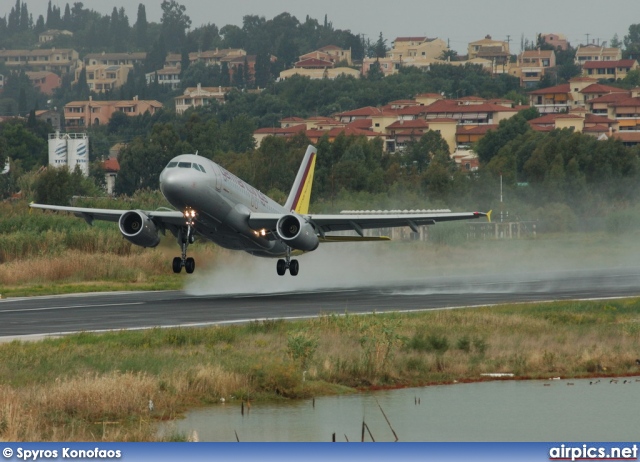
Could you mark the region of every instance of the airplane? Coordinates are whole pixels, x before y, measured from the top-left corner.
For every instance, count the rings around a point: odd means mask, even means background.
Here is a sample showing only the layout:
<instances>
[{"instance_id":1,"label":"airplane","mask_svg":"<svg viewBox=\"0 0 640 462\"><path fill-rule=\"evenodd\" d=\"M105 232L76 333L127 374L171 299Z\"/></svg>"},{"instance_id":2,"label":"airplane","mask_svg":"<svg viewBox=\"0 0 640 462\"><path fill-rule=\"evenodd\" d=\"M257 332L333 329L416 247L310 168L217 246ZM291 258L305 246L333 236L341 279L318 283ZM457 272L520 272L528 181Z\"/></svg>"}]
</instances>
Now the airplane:
<instances>
[{"instance_id":1,"label":"airplane","mask_svg":"<svg viewBox=\"0 0 640 462\"><path fill-rule=\"evenodd\" d=\"M316 159L317 149L309 144L284 207L211 160L194 154L182 154L170 160L159 176L161 193L176 210L121 210L60 206L31 203L32 208L70 212L84 219L90 226L95 219L118 222L119 229L125 239L138 246L155 248L160 242L160 233L165 234L167 229L175 236L182 251L181 256L173 259L172 268L175 273L180 273L183 267L188 274L195 271L195 259L187 256L187 247L198 238L207 239L224 248L244 251L255 256L277 258L276 273L281 276L288 271L292 277L299 274L299 262L291 257L316 250L321 242L385 241L388 237L369 237L364 235L364 229L399 227L407 226L418 233L418 226L434 224L441 221L475 219L486 216L490 221L490 213L475 212L453 213L448 210L422 213L383 212L373 213L309 214L309 206ZM337 231L355 231L357 236L334 235L328 234Z\"/></svg>"}]
</instances>

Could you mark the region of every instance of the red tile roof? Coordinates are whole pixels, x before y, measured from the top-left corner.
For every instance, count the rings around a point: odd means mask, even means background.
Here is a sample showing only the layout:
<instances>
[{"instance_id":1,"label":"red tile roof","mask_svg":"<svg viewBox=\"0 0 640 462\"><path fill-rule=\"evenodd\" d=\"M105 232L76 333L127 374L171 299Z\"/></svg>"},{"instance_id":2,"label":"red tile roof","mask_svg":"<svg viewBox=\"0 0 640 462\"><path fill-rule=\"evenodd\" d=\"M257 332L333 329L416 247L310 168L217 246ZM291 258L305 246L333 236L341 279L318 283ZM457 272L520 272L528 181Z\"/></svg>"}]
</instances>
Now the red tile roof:
<instances>
[{"instance_id":1,"label":"red tile roof","mask_svg":"<svg viewBox=\"0 0 640 462\"><path fill-rule=\"evenodd\" d=\"M399 120L394 122L385 128L391 130L406 129L426 129L429 125L425 119L417 119L413 120Z\"/></svg>"},{"instance_id":2,"label":"red tile roof","mask_svg":"<svg viewBox=\"0 0 640 462\"><path fill-rule=\"evenodd\" d=\"M628 68L632 67L636 64L636 60L632 59L625 59L627 60L605 61L586 61L583 65L583 69L603 69L615 67Z\"/></svg>"},{"instance_id":3,"label":"red tile roof","mask_svg":"<svg viewBox=\"0 0 640 462\"><path fill-rule=\"evenodd\" d=\"M345 125L345 127L363 129L367 129L371 128L372 124L372 120L370 119L357 119Z\"/></svg>"},{"instance_id":4,"label":"red tile roof","mask_svg":"<svg viewBox=\"0 0 640 462\"><path fill-rule=\"evenodd\" d=\"M630 98L630 94L628 93L610 93L606 95L599 97L591 99L587 102L588 104L599 103L612 103L618 101L625 100Z\"/></svg>"},{"instance_id":5,"label":"red tile roof","mask_svg":"<svg viewBox=\"0 0 640 462\"><path fill-rule=\"evenodd\" d=\"M440 100L426 107L424 112L428 114L439 113L476 113L481 112L485 113L504 112L517 112L525 108L511 108L496 104L484 103L479 104L459 105L454 102L452 104L447 100Z\"/></svg>"},{"instance_id":6,"label":"red tile roof","mask_svg":"<svg viewBox=\"0 0 640 462\"><path fill-rule=\"evenodd\" d=\"M554 130L555 128L554 126L548 125L542 125L532 124L531 127L534 131L541 132L550 132Z\"/></svg>"},{"instance_id":7,"label":"red tile roof","mask_svg":"<svg viewBox=\"0 0 640 462\"><path fill-rule=\"evenodd\" d=\"M496 130L499 126L496 124L489 124L485 125L470 126L460 125L456 126L456 134L465 134L484 135L490 130Z\"/></svg>"},{"instance_id":8,"label":"red tile roof","mask_svg":"<svg viewBox=\"0 0 640 462\"><path fill-rule=\"evenodd\" d=\"M624 99L620 99L609 104L609 106L616 107L639 107L640 105L640 97L628 97Z\"/></svg>"},{"instance_id":9,"label":"red tile roof","mask_svg":"<svg viewBox=\"0 0 640 462\"><path fill-rule=\"evenodd\" d=\"M595 125L583 128L583 132L604 133L609 132L609 127L608 125L598 124L599 125Z\"/></svg>"},{"instance_id":10,"label":"red tile roof","mask_svg":"<svg viewBox=\"0 0 640 462\"><path fill-rule=\"evenodd\" d=\"M118 172L120 169L119 163L117 159L115 158L107 158L103 163L103 167L106 171L111 172Z\"/></svg>"},{"instance_id":11,"label":"red tile roof","mask_svg":"<svg viewBox=\"0 0 640 462\"><path fill-rule=\"evenodd\" d=\"M379 115L381 111L380 109L373 107L369 106L367 107L360 108L350 111L348 111L337 114L338 117L366 116Z\"/></svg>"},{"instance_id":12,"label":"red tile roof","mask_svg":"<svg viewBox=\"0 0 640 462\"><path fill-rule=\"evenodd\" d=\"M427 37L423 36L421 37L398 37L393 41L396 42L415 41L426 41L427 39Z\"/></svg>"},{"instance_id":13,"label":"red tile roof","mask_svg":"<svg viewBox=\"0 0 640 462\"><path fill-rule=\"evenodd\" d=\"M300 132L306 130L306 124L299 124L301 125L296 125L289 127L283 128L275 127L271 127L261 128L254 131L254 134L259 134L282 135L286 135Z\"/></svg>"},{"instance_id":14,"label":"red tile roof","mask_svg":"<svg viewBox=\"0 0 640 462\"><path fill-rule=\"evenodd\" d=\"M415 98L419 98L417 97L424 98L435 98L442 99L445 97L440 94L436 93L423 93L415 96Z\"/></svg>"},{"instance_id":15,"label":"red tile roof","mask_svg":"<svg viewBox=\"0 0 640 462\"><path fill-rule=\"evenodd\" d=\"M607 124L615 124L617 121L606 117L594 114L588 113L585 116L585 123Z\"/></svg>"},{"instance_id":16,"label":"red tile roof","mask_svg":"<svg viewBox=\"0 0 640 462\"><path fill-rule=\"evenodd\" d=\"M423 106L417 105L419 106L409 106L395 110L395 111L397 115L408 116L417 116L426 113L426 108L429 106Z\"/></svg>"},{"instance_id":17,"label":"red tile roof","mask_svg":"<svg viewBox=\"0 0 640 462\"><path fill-rule=\"evenodd\" d=\"M566 83L568 84L563 84L551 87L549 87L528 92L529 95L543 95L553 93L568 93L571 91L570 84Z\"/></svg>"},{"instance_id":18,"label":"red tile roof","mask_svg":"<svg viewBox=\"0 0 640 462\"><path fill-rule=\"evenodd\" d=\"M345 136L357 136L378 137L382 134L368 130L364 130L346 126L348 127L336 128L332 129L328 132L330 137L334 137L339 135L344 132Z\"/></svg>"},{"instance_id":19,"label":"red tile roof","mask_svg":"<svg viewBox=\"0 0 640 462\"><path fill-rule=\"evenodd\" d=\"M334 63L329 61L322 60L314 58L309 58L311 59L306 59L295 63L295 68L329 68L333 67Z\"/></svg>"},{"instance_id":20,"label":"red tile roof","mask_svg":"<svg viewBox=\"0 0 640 462\"><path fill-rule=\"evenodd\" d=\"M620 131L612 134L613 137L621 140L624 142L633 142L640 143L640 132L622 131Z\"/></svg>"},{"instance_id":21,"label":"red tile roof","mask_svg":"<svg viewBox=\"0 0 640 462\"><path fill-rule=\"evenodd\" d=\"M584 88L580 93L585 94L598 94L619 93L628 93L628 91L624 89L619 88L601 84L594 83Z\"/></svg>"}]
</instances>

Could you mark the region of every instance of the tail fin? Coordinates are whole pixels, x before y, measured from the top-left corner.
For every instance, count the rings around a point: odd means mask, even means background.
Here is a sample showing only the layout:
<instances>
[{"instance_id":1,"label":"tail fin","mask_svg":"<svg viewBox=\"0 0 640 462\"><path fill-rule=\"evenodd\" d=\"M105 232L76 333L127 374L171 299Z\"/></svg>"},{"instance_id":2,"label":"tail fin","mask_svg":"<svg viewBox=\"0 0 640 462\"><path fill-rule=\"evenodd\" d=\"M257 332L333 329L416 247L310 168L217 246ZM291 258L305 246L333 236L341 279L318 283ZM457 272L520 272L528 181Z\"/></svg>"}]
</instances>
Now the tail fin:
<instances>
[{"instance_id":1,"label":"tail fin","mask_svg":"<svg viewBox=\"0 0 640 462\"><path fill-rule=\"evenodd\" d=\"M309 145L299 169L288 198L285 204L285 208L289 211L294 211L301 214L308 213L311 192L315 166L317 149L313 146Z\"/></svg>"}]
</instances>

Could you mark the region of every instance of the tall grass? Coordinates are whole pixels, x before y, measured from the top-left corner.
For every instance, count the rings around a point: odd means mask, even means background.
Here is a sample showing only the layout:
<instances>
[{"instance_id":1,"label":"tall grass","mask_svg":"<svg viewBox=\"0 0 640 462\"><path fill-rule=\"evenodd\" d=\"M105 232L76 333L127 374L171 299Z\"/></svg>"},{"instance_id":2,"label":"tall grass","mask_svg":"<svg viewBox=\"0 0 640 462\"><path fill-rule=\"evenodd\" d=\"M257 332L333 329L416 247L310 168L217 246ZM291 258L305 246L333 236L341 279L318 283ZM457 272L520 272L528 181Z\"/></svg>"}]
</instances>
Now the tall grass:
<instances>
[{"instance_id":1,"label":"tall grass","mask_svg":"<svg viewBox=\"0 0 640 462\"><path fill-rule=\"evenodd\" d=\"M142 332L113 332L97 335L85 333L33 343L12 342L0 345L0 440L154 440L153 420L172 418L190 406L220 401L298 398L351 390L355 387L401 386L483 379L482 373L509 372L521 378L576 377L637 374L636 359L640 333L637 322L640 298L623 301L550 303L409 314L392 313L361 316L328 314L312 320L291 322L270 321L234 326L185 329L153 329ZM149 399L155 404L150 412Z\"/></svg>"}]
</instances>

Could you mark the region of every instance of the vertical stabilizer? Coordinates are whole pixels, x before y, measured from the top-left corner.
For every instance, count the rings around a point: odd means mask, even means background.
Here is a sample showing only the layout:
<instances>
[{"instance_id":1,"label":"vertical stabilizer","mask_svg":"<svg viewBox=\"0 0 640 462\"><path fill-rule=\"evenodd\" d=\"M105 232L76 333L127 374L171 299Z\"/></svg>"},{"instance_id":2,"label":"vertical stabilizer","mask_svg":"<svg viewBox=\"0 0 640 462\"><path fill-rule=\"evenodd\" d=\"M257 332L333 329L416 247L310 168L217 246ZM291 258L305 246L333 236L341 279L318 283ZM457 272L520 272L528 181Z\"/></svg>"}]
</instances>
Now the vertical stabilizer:
<instances>
[{"instance_id":1,"label":"vertical stabilizer","mask_svg":"<svg viewBox=\"0 0 640 462\"><path fill-rule=\"evenodd\" d=\"M285 208L289 211L294 211L301 214L308 214L313 178L315 166L317 149L313 146L309 145L299 169L288 198L285 204Z\"/></svg>"}]
</instances>

